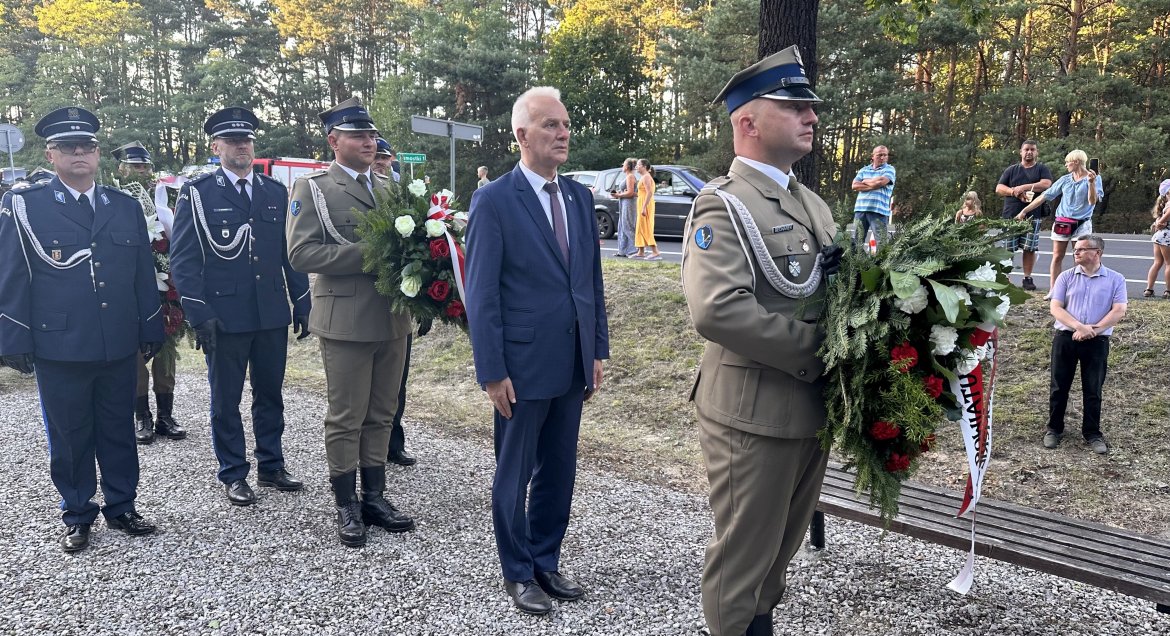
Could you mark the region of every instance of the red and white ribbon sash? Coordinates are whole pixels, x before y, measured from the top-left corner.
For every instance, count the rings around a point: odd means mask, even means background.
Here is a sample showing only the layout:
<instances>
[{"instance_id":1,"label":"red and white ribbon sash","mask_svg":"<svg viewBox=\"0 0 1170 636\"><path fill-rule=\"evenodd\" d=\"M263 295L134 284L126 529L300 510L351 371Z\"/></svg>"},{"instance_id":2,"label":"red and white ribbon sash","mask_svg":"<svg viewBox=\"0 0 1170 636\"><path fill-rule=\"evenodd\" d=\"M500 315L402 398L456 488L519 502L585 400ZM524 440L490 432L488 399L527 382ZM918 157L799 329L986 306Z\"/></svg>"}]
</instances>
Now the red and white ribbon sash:
<instances>
[{"instance_id":1,"label":"red and white ribbon sash","mask_svg":"<svg viewBox=\"0 0 1170 636\"><path fill-rule=\"evenodd\" d=\"M457 243L449 230L445 230L444 235L447 241L458 295L461 302L466 303L464 286L465 268L465 255L462 247ZM433 220L448 221L452 216L448 210L445 196L442 201L431 206L427 220ZM432 203L436 203L437 194L432 199Z\"/></svg>"}]
</instances>

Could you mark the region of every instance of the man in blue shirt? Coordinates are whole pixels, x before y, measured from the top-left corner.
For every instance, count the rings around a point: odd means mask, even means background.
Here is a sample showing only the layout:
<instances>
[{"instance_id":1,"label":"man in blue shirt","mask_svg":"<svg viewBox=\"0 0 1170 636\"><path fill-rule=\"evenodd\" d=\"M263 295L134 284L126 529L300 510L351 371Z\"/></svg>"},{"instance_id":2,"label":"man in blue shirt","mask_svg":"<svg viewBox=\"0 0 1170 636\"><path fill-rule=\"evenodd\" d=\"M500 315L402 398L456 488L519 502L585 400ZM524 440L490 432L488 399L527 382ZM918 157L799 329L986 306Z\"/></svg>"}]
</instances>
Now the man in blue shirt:
<instances>
[{"instance_id":1,"label":"man in blue shirt","mask_svg":"<svg viewBox=\"0 0 1170 636\"><path fill-rule=\"evenodd\" d=\"M886 146L876 146L872 154L872 163L861 168L852 183L852 190L859 193L854 210L854 245L860 240L866 240L867 232L872 229L878 244L885 240L889 220L891 216L891 201L896 178L895 168L888 163L889 152Z\"/></svg>"},{"instance_id":2,"label":"man in blue shirt","mask_svg":"<svg viewBox=\"0 0 1170 636\"><path fill-rule=\"evenodd\" d=\"M1107 454L1108 446L1100 429L1102 390L1105 380L1110 336L1114 326L1124 317L1127 307L1126 284L1122 274L1102 266L1101 260L1104 244L1100 237L1091 234L1078 238L1073 251L1075 266L1059 275L1052 288L1049 310L1056 321L1051 356L1050 412L1047 430L1043 440L1045 448L1056 449L1064 433L1064 417L1070 390L1078 362L1081 368L1083 403L1082 435L1096 454Z\"/></svg>"}]
</instances>

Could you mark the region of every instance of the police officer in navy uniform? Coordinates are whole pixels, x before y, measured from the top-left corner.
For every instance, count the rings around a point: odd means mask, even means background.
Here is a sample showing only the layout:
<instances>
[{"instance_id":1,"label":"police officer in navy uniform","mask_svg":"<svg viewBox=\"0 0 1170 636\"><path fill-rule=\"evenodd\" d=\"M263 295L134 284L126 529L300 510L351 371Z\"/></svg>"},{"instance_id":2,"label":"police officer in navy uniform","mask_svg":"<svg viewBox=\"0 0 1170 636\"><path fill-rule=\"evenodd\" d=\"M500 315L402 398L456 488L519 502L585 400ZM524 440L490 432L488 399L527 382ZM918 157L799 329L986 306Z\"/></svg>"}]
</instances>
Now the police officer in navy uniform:
<instances>
[{"instance_id":1,"label":"police officer in navy uniform","mask_svg":"<svg viewBox=\"0 0 1170 636\"><path fill-rule=\"evenodd\" d=\"M283 229L289 194L282 183L253 171L255 131L260 123L249 109L233 106L212 114L203 128L211 138L211 151L220 158L221 167L182 186L176 206L170 268L186 315L196 334L196 346L205 352L211 393L211 424L213 447L219 463L218 476L232 505L243 506L256 502L256 495L247 482L250 465L246 457L244 430L239 408L246 372L250 369L253 426L258 485L295 492L304 486L287 472L281 444L284 427L282 388L284 379L290 318L300 339L307 337L310 302L308 277L290 268Z\"/></svg>"},{"instance_id":2,"label":"police officer in navy uniform","mask_svg":"<svg viewBox=\"0 0 1170 636\"><path fill-rule=\"evenodd\" d=\"M135 436L138 444L151 444L156 434L174 440L180 440L186 438L186 431L173 419L173 411L176 365L175 356L155 356L149 365L140 355L138 365L135 409ZM134 141L114 149L111 154L118 163L118 175L142 185L142 189L131 191L127 182L121 182L122 187L132 194L138 192L144 215L156 217L164 228L162 238L152 241L152 251L164 255L168 253L170 229L169 210L158 210L150 194L154 191L153 164L149 151L140 142ZM149 392L152 376L158 416L156 421L150 411ZM158 272L158 261L153 261Z\"/></svg>"},{"instance_id":3,"label":"police officer in navy uniform","mask_svg":"<svg viewBox=\"0 0 1170 636\"><path fill-rule=\"evenodd\" d=\"M381 137L377 137L376 144L377 149L374 162L372 166L372 170L377 173L391 178L396 182L400 182L401 175L396 168L395 154L388 141Z\"/></svg>"},{"instance_id":4,"label":"police officer in navy uniform","mask_svg":"<svg viewBox=\"0 0 1170 636\"><path fill-rule=\"evenodd\" d=\"M157 529L134 510L139 469L133 426L134 389L138 353L149 360L162 348L164 330L145 221L138 202L121 191L95 184L99 157L96 133L100 126L95 114L76 106L51 111L35 125L35 133L46 140L46 156L59 176L6 194L0 204L0 355L6 365L23 373L35 372L49 441L51 477L62 498L63 521L67 526L59 541L66 553L87 548L91 529L100 509L108 526L131 535L149 534ZM102 506L93 501L98 484L95 462L101 469Z\"/></svg>"}]
</instances>

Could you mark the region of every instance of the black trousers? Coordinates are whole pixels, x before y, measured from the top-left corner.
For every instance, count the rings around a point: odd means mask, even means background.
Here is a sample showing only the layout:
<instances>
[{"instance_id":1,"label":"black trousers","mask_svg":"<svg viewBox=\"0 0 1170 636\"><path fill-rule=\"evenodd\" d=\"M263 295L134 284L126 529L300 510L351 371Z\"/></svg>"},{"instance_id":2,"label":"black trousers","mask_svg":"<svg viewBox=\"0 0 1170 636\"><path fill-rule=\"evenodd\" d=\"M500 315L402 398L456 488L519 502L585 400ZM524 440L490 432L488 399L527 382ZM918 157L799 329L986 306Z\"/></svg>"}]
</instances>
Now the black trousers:
<instances>
[{"instance_id":1,"label":"black trousers","mask_svg":"<svg viewBox=\"0 0 1170 636\"><path fill-rule=\"evenodd\" d=\"M388 449L390 453L399 452L404 452L405 448L404 430L402 426L402 420L406 403L406 389L410 364L410 357L413 338L413 334L407 334L406 356L398 399L398 406L393 419Z\"/></svg>"},{"instance_id":2,"label":"black trousers","mask_svg":"<svg viewBox=\"0 0 1170 636\"><path fill-rule=\"evenodd\" d=\"M1102 397L1102 389L1105 382L1109 349L1109 336L1099 336L1083 341L1073 340L1073 332L1058 330L1054 333L1051 356L1050 407L1048 429L1059 434L1064 433L1064 420L1069 394L1077 366L1080 365L1083 406L1082 433L1086 441L1102 436L1100 428Z\"/></svg>"}]
</instances>

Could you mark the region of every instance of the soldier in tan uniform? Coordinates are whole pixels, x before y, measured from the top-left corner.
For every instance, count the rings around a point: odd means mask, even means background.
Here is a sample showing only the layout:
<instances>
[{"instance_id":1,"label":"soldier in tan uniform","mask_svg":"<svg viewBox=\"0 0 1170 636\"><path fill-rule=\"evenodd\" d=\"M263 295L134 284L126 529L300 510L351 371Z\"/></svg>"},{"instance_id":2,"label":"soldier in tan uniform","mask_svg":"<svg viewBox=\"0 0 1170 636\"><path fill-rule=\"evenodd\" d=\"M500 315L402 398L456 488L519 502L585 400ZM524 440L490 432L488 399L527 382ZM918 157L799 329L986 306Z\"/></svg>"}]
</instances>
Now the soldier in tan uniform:
<instances>
[{"instance_id":1,"label":"soldier in tan uniform","mask_svg":"<svg viewBox=\"0 0 1170 636\"><path fill-rule=\"evenodd\" d=\"M825 419L821 360L815 355L823 339L817 325L828 275L836 271L842 249L832 244L836 229L829 209L820 197L798 184L791 173L792 164L811 151L817 117L812 107L821 100L812 92L795 45L766 58L733 76L718 97L730 111L736 157L727 176L715 179L697 196L685 231L682 278L695 329L708 341L692 394L697 409L701 447L708 472L715 533L707 549L701 588L703 609L712 636L772 635L772 611L783 596L786 566L801 543L818 499L828 456L815 436Z\"/></svg>"},{"instance_id":2,"label":"soldier in tan uniform","mask_svg":"<svg viewBox=\"0 0 1170 636\"><path fill-rule=\"evenodd\" d=\"M411 324L408 315L391 313L389 300L374 289L375 277L362 270L363 250L355 231L363 212L375 207L374 190L395 187L390 179L371 170L375 157L378 132L366 108L354 97L319 115L336 159L327 169L306 174L293 184L286 230L290 262L297 271L316 274L309 330L318 335L327 382L328 410L325 421L325 445L336 506L339 538L344 545L359 546L366 543L366 524L380 526L393 533L414 529L414 521L385 500L385 466L392 420L396 410ZM359 502L355 488L360 471L362 495Z\"/></svg>"}]
</instances>

